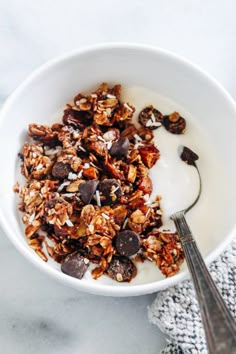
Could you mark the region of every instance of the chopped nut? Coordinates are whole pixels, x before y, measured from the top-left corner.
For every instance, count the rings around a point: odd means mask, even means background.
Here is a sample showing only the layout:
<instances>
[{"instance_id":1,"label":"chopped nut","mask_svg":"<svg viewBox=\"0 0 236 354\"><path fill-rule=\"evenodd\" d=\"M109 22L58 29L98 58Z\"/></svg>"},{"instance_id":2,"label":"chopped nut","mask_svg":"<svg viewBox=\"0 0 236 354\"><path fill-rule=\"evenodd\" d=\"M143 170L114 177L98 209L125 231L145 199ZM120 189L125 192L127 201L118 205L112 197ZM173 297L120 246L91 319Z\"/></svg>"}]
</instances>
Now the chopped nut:
<instances>
[{"instance_id":1,"label":"chopped nut","mask_svg":"<svg viewBox=\"0 0 236 354\"><path fill-rule=\"evenodd\" d=\"M74 181L67 186L66 189L67 192L77 192L79 189L79 185L80 185L82 181L80 180L76 180Z\"/></svg>"},{"instance_id":2,"label":"chopped nut","mask_svg":"<svg viewBox=\"0 0 236 354\"><path fill-rule=\"evenodd\" d=\"M137 175L137 170L136 166L135 166L131 164L130 166L129 164L128 173L127 180L132 183L134 183L135 180Z\"/></svg>"},{"instance_id":3,"label":"chopped nut","mask_svg":"<svg viewBox=\"0 0 236 354\"><path fill-rule=\"evenodd\" d=\"M147 146L140 147L139 150L140 155L144 164L149 168L153 167L154 165L160 157L160 154L158 149L153 145L145 145Z\"/></svg>"}]
</instances>

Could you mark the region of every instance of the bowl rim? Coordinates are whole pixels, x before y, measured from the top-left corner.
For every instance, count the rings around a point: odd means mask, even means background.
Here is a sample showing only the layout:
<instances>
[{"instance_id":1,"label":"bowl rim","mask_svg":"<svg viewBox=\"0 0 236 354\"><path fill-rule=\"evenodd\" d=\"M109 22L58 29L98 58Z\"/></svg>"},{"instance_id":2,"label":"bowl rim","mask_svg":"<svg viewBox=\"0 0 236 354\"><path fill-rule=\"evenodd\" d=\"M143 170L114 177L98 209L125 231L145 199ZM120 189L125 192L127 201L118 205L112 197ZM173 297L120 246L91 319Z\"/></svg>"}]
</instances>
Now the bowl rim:
<instances>
[{"instance_id":1,"label":"bowl rim","mask_svg":"<svg viewBox=\"0 0 236 354\"><path fill-rule=\"evenodd\" d=\"M218 81L204 70L187 59L168 50L154 46L139 43L117 42L106 42L82 47L68 52L48 61L37 68L20 84L6 100L1 108L0 115L0 128L8 110L24 89L47 71L53 67L60 64L64 61L69 60L84 54L94 53L102 51L117 49L124 50L136 50L148 52L155 55L166 57L184 65L206 79L214 85L235 112L236 117L236 104L234 100L231 96ZM3 213L2 207L0 207L0 220L2 228L4 232L19 251L22 254L41 271L45 272L62 283L78 290L100 295L113 296L135 296L149 294L175 285L189 277L189 272L186 270L172 277L145 284L122 286L115 286L88 280L85 282L81 282L77 279L69 276L49 266L39 258L35 257L30 248L26 247L19 239L14 237L5 217ZM226 236L222 242L204 259L208 265L211 262L224 250L236 234L236 225L232 225L232 229Z\"/></svg>"}]
</instances>

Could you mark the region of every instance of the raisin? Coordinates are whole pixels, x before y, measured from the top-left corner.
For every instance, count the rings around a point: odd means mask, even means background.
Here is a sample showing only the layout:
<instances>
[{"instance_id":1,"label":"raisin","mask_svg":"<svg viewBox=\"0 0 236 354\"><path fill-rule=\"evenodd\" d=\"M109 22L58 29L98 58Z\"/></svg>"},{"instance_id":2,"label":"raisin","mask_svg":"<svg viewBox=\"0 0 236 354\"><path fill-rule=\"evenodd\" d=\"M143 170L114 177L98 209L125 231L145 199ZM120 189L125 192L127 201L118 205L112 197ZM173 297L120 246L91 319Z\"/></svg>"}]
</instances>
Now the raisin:
<instances>
[{"instance_id":1,"label":"raisin","mask_svg":"<svg viewBox=\"0 0 236 354\"><path fill-rule=\"evenodd\" d=\"M129 282L135 277L137 273L137 269L133 262L127 257L123 256L113 256L112 260L107 270L107 273L109 277L119 282Z\"/></svg>"}]
</instances>

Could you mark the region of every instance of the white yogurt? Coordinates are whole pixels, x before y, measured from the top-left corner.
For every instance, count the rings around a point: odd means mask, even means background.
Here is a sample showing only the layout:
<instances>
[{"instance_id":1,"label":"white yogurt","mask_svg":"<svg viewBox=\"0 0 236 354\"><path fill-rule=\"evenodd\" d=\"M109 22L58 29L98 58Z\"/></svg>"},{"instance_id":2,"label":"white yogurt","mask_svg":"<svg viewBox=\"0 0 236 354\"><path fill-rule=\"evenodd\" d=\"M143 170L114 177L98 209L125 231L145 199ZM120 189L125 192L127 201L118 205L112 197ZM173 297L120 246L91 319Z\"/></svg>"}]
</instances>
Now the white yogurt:
<instances>
[{"instance_id":1,"label":"white yogurt","mask_svg":"<svg viewBox=\"0 0 236 354\"><path fill-rule=\"evenodd\" d=\"M179 157L177 148L181 145L185 145L189 147L199 155L200 159L198 165L200 169L203 182L203 190L202 195L198 203L193 210L189 212L187 218L196 239L203 254L207 254L213 248L223 231L222 215L224 212L224 205L218 202L223 200L224 193L227 186L221 185L224 178L220 163L214 155L213 151L207 140L207 136L198 124L197 120L190 116L190 114L177 104L147 89L137 87L123 88L122 100L126 101L135 106L136 110L133 120L137 120L138 113L146 106L151 104L164 114L168 114L177 111L186 118L187 124L185 135L175 135L168 132L162 127L154 131L155 139L155 144L160 151L161 157L150 172L153 183L153 196L157 195L162 195L161 206L164 212L163 219L163 229L175 230L174 225L168 217L174 212L182 209L191 204L198 192L199 185L197 173L194 167L186 165ZM164 278L157 266L146 260L144 263L137 263L138 272L136 277L131 281L131 285L148 283L156 281ZM124 283L118 283L105 276L101 276L97 281L104 284L112 284L118 286L127 286L130 284ZM91 274L87 273L84 278L91 278Z\"/></svg>"},{"instance_id":2,"label":"white yogurt","mask_svg":"<svg viewBox=\"0 0 236 354\"><path fill-rule=\"evenodd\" d=\"M168 114L177 111L186 118L187 124L187 128L184 135L175 135L168 132L162 127L154 131L155 139L155 143L161 154L160 158L150 172L153 183L153 197L158 194L162 196L161 205L164 213L163 218L163 229L176 230L169 217L172 213L185 207L191 203L196 197L198 190L198 180L196 170L192 167L185 164L178 156L178 146L183 145L188 146L200 156L198 164L201 173L203 184L203 189L201 197L196 206L187 215L187 219L203 255L207 255L217 245L224 234L224 225L222 216L225 211L225 201L229 193L230 186L223 182L227 180L223 173L223 169L207 139L207 135L197 121L197 117L193 117L180 106L166 98L161 96L150 90L138 87L131 87L122 89L122 100L135 106L136 110L133 121L137 121L138 113L145 107L151 104L164 114ZM126 286L153 282L164 278L157 266L149 261L142 263L135 263L138 269L137 276L129 283L119 283L111 279L107 276L102 276L96 281L103 284L109 284L115 286ZM60 271L60 265L49 259L49 264ZM23 186L24 182L23 176L19 176L19 165L17 171L17 179ZM62 108L59 113L52 117L52 122L58 122L58 117L61 117ZM90 270L88 271L83 278L93 281ZM96 266L92 265L88 268L92 269Z\"/></svg>"}]
</instances>

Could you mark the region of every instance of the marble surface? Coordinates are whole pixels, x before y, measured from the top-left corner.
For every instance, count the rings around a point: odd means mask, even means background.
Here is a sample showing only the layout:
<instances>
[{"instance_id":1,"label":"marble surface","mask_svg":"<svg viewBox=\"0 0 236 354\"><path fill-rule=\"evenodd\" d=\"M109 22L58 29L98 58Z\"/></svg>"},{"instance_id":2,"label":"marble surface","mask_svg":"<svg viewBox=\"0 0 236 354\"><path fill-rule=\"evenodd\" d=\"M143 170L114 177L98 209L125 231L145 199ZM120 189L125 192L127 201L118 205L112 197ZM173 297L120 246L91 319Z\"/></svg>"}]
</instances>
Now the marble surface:
<instances>
[{"instance_id":1,"label":"marble surface","mask_svg":"<svg viewBox=\"0 0 236 354\"><path fill-rule=\"evenodd\" d=\"M87 1L75 0L42 0L37 2L29 0L0 0L0 103L4 100L25 77L35 68L49 59L70 50L86 45L102 42L117 41L140 42L160 46L185 56L212 74L236 97L235 62L236 57L235 42L236 24L235 20L236 4L234 0L219 1L215 0L202 1L188 0L169 1L159 0L132 0L128 1L94 0ZM147 316L147 307L153 300L155 295L151 295L134 298L106 298L80 293L62 286L38 271L21 256L0 230L0 277L1 281L0 294L0 352L7 354L51 354L55 353L72 354L109 354L146 354L159 353L165 344L165 337L159 330L148 323Z\"/></svg>"}]
</instances>

